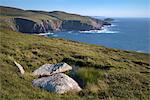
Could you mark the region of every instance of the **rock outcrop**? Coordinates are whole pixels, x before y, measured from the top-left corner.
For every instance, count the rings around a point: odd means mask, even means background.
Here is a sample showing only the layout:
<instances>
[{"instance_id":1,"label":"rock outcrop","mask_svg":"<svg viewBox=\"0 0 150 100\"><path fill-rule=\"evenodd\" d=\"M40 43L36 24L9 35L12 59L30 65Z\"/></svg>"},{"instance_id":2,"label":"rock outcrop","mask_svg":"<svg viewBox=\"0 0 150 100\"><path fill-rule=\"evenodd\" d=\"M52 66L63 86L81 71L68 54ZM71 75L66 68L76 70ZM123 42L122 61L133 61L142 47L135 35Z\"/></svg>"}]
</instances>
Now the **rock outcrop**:
<instances>
[{"instance_id":1,"label":"rock outcrop","mask_svg":"<svg viewBox=\"0 0 150 100\"><path fill-rule=\"evenodd\" d=\"M47 19L46 21L42 20L41 23L38 23L28 19L22 18L14 18L14 20L16 24L16 28L17 28L19 32L26 33L45 33L53 31L53 27L52 29L51 24Z\"/></svg>"},{"instance_id":2,"label":"rock outcrop","mask_svg":"<svg viewBox=\"0 0 150 100\"><path fill-rule=\"evenodd\" d=\"M102 28L103 24L103 23L93 21L91 24L83 23L79 20L70 20L58 21L54 21L50 22L49 20L42 20L41 23L37 23L31 20L22 18L15 18L14 20L16 24L16 28L17 28L19 32L28 33L45 33L49 32L64 31L82 31L97 30Z\"/></svg>"},{"instance_id":3,"label":"rock outcrop","mask_svg":"<svg viewBox=\"0 0 150 100\"><path fill-rule=\"evenodd\" d=\"M71 30L76 31L83 31L96 29L97 28L93 25L90 25L86 23L83 23L79 20L65 20L67 21L63 21L62 26L62 30L67 31L73 31ZM100 25L99 30L101 27Z\"/></svg>"},{"instance_id":4,"label":"rock outcrop","mask_svg":"<svg viewBox=\"0 0 150 100\"><path fill-rule=\"evenodd\" d=\"M77 92L81 91L81 89L78 84L78 83L73 80L73 79L66 75L62 73L57 73L59 74L54 74L50 76L46 77L41 77L43 78L36 79L32 81L33 86L42 88L43 89L47 90L47 91L56 93L61 94L66 93L71 91L72 92Z\"/></svg>"},{"instance_id":5,"label":"rock outcrop","mask_svg":"<svg viewBox=\"0 0 150 100\"><path fill-rule=\"evenodd\" d=\"M60 94L66 93L71 91L72 92L77 92L81 91L81 89L77 82L70 77L66 75L63 73L61 73L69 70L72 70L72 67L65 63L60 63L56 64L46 64L37 69L33 72L33 75L38 76L42 76L37 79L34 79L32 82L33 86L38 87L39 87L46 90L50 92L54 92Z\"/></svg>"},{"instance_id":6,"label":"rock outcrop","mask_svg":"<svg viewBox=\"0 0 150 100\"><path fill-rule=\"evenodd\" d=\"M60 63L56 64L45 64L40 67L41 68L36 69L33 73L34 76L42 76L40 77L45 76L46 76L58 73L65 72L73 69L72 68L70 65L69 65L65 63Z\"/></svg>"}]
</instances>

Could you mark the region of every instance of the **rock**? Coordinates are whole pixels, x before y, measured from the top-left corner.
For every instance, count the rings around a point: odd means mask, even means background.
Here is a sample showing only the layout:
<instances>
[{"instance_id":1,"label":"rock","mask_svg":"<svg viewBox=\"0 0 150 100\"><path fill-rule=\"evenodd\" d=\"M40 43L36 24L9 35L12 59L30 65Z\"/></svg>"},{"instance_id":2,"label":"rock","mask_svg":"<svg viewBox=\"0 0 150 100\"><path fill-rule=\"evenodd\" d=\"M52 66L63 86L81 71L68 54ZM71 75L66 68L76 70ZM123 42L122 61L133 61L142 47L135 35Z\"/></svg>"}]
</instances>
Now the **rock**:
<instances>
[{"instance_id":1,"label":"rock","mask_svg":"<svg viewBox=\"0 0 150 100\"><path fill-rule=\"evenodd\" d=\"M109 22L111 22L115 20L111 18L107 18L105 19L104 20L104 21Z\"/></svg>"},{"instance_id":2,"label":"rock","mask_svg":"<svg viewBox=\"0 0 150 100\"><path fill-rule=\"evenodd\" d=\"M111 25L111 24L114 19L110 18L106 18L105 20L104 18L104 22L103 25Z\"/></svg>"},{"instance_id":3,"label":"rock","mask_svg":"<svg viewBox=\"0 0 150 100\"><path fill-rule=\"evenodd\" d=\"M34 76L46 76L51 75L56 73L65 72L73 69L72 68L72 67L65 63L59 63L57 64L46 64L41 66L40 68L36 69L33 73Z\"/></svg>"},{"instance_id":4,"label":"rock","mask_svg":"<svg viewBox=\"0 0 150 100\"><path fill-rule=\"evenodd\" d=\"M63 21L62 25L62 29L66 31L79 31L90 30L94 27L91 25L89 25L85 23L81 23L81 21L75 20L65 20L67 21Z\"/></svg>"},{"instance_id":5,"label":"rock","mask_svg":"<svg viewBox=\"0 0 150 100\"><path fill-rule=\"evenodd\" d=\"M47 91L56 93L61 94L68 92L77 92L81 91L81 89L77 82L73 80L73 79L66 75L62 73L57 73L59 74L54 74L48 77L44 77L37 79L33 80L32 82L33 86L42 88L43 89L47 90Z\"/></svg>"},{"instance_id":6,"label":"rock","mask_svg":"<svg viewBox=\"0 0 150 100\"><path fill-rule=\"evenodd\" d=\"M15 61L14 62L15 64L18 68L21 74L24 74L25 72L23 68L20 64Z\"/></svg>"},{"instance_id":7,"label":"rock","mask_svg":"<svg viewBox=\"0 0 150 100\"><path fill-rule=\"evenodd\" d=\"M14 18L14 22L16 23L17 29L19 32L26 33L47 33L52 31L53 30L49 21L47 20L42 20L41 23L33 22L35 21L23 18Z\"/></svg>"},{"instance_id":8,"label":"rock","mask_svg":"<svg viewBox=\"0 0 150 100\"><path fill-rule=\"evenodd\" d=\"M53 21L47 20L41 20L40 23L38 23L30 19L24 18L14 18L14 22L16 23L16 27L17 31L24 33L31 33L29 34L35 33L39 34L40 33L45 33L59 31L86 31L98 29L102 29L101 28L103 24L101 20L91 19L90 22L91 22L90 24L86 23L84 23L80 20L62 20L64 21L57 20Z\"/></svg>"}]
</instances>

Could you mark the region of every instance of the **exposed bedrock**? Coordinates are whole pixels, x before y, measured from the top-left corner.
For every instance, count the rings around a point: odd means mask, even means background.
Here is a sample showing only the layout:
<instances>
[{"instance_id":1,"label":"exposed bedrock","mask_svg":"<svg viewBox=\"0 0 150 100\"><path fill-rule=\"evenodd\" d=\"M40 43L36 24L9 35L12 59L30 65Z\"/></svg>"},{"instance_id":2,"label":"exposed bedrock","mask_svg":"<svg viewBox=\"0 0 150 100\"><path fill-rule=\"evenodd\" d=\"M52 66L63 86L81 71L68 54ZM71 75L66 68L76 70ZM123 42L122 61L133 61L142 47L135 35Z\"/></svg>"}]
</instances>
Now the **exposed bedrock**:
<instances>
[{"instance_id":1,"label":"exposed bedrock","mask_svg":"<svg viewBox=\"0 0 150 100\"><path fill-rule=\"evenodd\" d=\"M63 20L65 21L57 20L50 21L48 20L42 20L38 22L35 22L35 21L23 18L14 18L14 19L16 26L17 31L25 33L45 33L49 32L64 31L86 31L90 30L101 29L104 23L104 22L97 20L92 20L90 24L86 23L83 23L79 20Z\"/></svg>"},{"instance_id":2,"label":"exposed bedrock","mask_svg":"<svg viewBox=\"0 0 150 100\"><path fill-rule=\"evenodd\" d=\"M20 32L27 33L45 33L53 30L49 21L43 21L40 23L38 23L28 19L18 18L13 19L15 20L17 30Z\"/></svg>"},{"instance_id":3,"label":"exposed bedrock","mask_svg":"<svg viewBox=\"0 0 150 100\"><path fill-rule=\"evenodd\" d=\"M93 26L91 25L89 25L85 23L81 23L81 21L75 20L65 20L67 21L63 21L62 25L61 29L62 27L62 30L70 31L74 30L72 31L82 31L89 30L93 29Z\"/></svg>"}]
</instances>

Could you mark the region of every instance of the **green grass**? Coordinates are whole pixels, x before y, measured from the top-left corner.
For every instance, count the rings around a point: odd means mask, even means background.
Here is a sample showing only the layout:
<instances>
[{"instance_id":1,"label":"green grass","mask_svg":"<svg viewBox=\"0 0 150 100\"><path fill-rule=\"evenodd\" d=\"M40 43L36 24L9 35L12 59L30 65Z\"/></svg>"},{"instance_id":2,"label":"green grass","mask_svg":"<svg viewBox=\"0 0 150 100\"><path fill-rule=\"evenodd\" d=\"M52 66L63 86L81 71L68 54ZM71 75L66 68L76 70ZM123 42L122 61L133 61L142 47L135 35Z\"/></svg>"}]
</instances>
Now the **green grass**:
<instances>
[{"instance_id":1,"label":"green grass","mask_svg":"<svg viewBox=\"0 0 150 100\"><path fill-rule=\"evenodd\" d=\"M92 19L90 17L78 15L76 14L72 14L64 12L58 11L52 11L54 12L50 12L48 15L55 17L62 20L78 20L82 22L83 23L91 24L92 23Z\"/></svg>"},{"instance_id":2,"label":"green grass","mask_svg":"<svg viewBox=\"0 0 150 100\"><path fill-rule=\"evenodd\" d=\"M117 100L124 99L135 99L148 100L150 93L150 64L149 60L150 56L149 54L139 53L132 51L125 51L114 49L107 48L102 46L90 45L82 43L60 39L42 37L40 36L24 34L7 30L0 30L0 52L1 50L0 57L0 71L1 89L0 93L1 95L1 99L15 100L44 99L57 100L62 99L66 99L70 100L71 99L76 100L81 99L85 100L90 99L108 99L114 100L119 99ZM67 74L74 78L82 86L83 90L79 93L68 93L63 95L53 94L55 93L50 93L46 91L32 86L32 81L34 78L31 74L35 69L46 63L58 63L63 61L75 67L74 73L72 76L72 72L68 72ZM21 64L25 68L26 74L22 76L19 73L17 68L13 62L14 60Z\"/></svg>"}]
</instances>

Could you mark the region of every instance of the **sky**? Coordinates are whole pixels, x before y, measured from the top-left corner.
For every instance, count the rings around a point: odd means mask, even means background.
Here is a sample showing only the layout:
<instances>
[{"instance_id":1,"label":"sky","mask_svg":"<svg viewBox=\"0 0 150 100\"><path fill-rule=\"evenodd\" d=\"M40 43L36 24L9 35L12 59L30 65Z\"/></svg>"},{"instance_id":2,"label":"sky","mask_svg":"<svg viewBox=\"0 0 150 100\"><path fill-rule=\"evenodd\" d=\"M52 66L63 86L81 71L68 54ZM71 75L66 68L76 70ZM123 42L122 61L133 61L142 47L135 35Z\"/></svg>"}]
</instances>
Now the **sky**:
<instances>
[{"instance_id":1,"label":"sky","mask_svg":"<svg viewBox=\"0 0 150 100\"><path fill-rule=\"evenodd\" d=\"M36 10L53 11L63 11L71 13L73 13L90 16L98 16L115 17L150 17L150 0L0 0L0 5L3 6L7 6L21 8L27 10Z\"/></svg>"}]
</instances>

